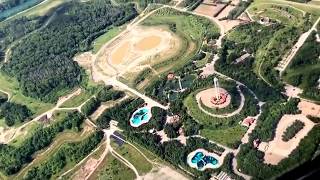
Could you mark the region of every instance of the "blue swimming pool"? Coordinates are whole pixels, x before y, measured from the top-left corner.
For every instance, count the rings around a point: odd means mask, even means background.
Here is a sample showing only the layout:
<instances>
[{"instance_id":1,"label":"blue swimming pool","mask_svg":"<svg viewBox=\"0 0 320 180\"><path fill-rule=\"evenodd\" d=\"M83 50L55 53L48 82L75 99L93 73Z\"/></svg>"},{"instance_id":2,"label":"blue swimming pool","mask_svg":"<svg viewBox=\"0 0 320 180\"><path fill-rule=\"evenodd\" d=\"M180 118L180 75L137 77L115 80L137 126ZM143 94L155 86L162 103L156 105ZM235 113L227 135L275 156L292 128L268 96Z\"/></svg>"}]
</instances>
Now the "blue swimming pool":
<instances>
[{"instance_id":1,"label":"blue swimming pool","mask_svg":"<svg viewBox=\"0 0 320 180\"><path fill-rule=\"evenodd\" d=\"M215 158L214 157L205 155L203 152L196 152L191 159L191 163L193 164L193 167L197 168L199 170L203 170L207 167L209 167L214 168L218 166L218 160Z\"/></svg>"},{"instance_id":2,"label":"blue swimming pool","mask_svg":"<svg viewBox=\"0 0 320 180\"><path fill-rule=\"evenodd\" d=\"M151 112L150 108L146 107L142 107L135 111L130 119L130 122L131 126L136 127L138 127L143 124L148 122L150 120L151 116Z\"/></svg>"}]
</instances>

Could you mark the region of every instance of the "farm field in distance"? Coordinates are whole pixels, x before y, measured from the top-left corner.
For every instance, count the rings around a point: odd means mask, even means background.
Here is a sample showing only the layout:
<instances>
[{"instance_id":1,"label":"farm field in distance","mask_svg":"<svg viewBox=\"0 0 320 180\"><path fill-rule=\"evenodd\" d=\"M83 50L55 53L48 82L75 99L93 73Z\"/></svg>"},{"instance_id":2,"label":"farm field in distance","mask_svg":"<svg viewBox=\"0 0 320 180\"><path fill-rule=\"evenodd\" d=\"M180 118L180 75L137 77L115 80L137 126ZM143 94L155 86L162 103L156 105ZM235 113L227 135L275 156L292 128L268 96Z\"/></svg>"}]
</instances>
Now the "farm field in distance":
<instances>
[{"instance_id":1,"label":"farm field in distance","mask_svg":"<svg viewBox=\"0 0 320 180\"><path fill-rule=\"evenodd\" d=\"M163 179L177 180L200 179L296 179L304 177L316 179L311 172L316 171L320 144L320 4L318 0L303 1L297 0L228 0L224 1L210 0L98 0L82 1L60 0L28 0L24 1L0 0L0 179L72 179L76 180L93 179Z\"/></svg>"}]
</instances>

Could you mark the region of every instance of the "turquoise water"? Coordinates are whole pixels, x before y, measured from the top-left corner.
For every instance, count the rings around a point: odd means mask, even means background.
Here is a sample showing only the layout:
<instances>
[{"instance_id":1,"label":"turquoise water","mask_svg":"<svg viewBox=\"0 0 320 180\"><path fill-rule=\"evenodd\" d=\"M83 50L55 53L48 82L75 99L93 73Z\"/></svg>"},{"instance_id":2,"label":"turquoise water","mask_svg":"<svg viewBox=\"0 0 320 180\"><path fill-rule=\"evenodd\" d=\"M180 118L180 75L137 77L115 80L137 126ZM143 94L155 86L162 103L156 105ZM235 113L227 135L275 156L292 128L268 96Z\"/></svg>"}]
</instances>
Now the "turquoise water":
<instances>
[{"instance_id":1,"label":"turquoise water","mask_svg":"<svg viewBox=\"0 0 320 180\"><path fill-rule=\"evenodd\" d=\"M19 5L20 6L13 7L10 9L8 9L2 12L0 12L0 21L5 19L16 14L33 6L34 6L43 1L44 0L29 0L24 3Z\"/></svg>"},{"instance_id":2,"label":"turquoise water","mask_svg":"<svg viewBox=\"0 0 320 180\"><path fill-rule=\"evenodd\" d=\"M142 108L137 110L133 115L130 120L131 121L133 125L138 126L139 126L144 123L148 122L150 118L149 116L150 110L148 108L144 107Z\"/></svg>"},{"instance_id":3,"label":"turquoise water","mask_svg":"<svg viewBox=\"0 0 320 180\"><path fill-rule=\"evenodd\" d=\"M218 160L211 156L205 156L202 152L198 152L192 157L191 161L192 163L197 164L198 169L202 169L205 166L210 163L210 164L214 165L218 164Z\"/></svg>"}]
</instances>

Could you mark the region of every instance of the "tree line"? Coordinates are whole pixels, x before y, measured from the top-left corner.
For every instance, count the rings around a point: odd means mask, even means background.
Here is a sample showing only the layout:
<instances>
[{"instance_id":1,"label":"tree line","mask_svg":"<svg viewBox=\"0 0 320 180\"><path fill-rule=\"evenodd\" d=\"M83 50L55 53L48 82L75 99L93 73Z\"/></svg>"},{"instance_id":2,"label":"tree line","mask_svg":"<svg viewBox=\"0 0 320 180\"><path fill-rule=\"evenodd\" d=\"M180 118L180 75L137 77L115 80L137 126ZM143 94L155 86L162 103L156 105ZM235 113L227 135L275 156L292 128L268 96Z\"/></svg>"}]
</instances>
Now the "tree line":
<instances>
[{"instance_id":1,"label":"tree line","mask_svg":"<svg viewBox=\"0 0 320 180\"><path fill-rule=\"evenodd\" d=\"M5 144L0 144L0 170L3 174L7 175L11 175L17 173L21 169L23 165L32 161L32 155L38 151L50 145L57 134L63 131L68 129L72 129L78 131L80 130L80 126L84 120L84 116L77 112L71 112L63 119L58 121L51 125L47 127L43 128L43 127L36 129L32 136L24 140L22 144L16 147L11 145Z\"/></svg>"},{"instance_id":2,"label":"tree line","mask_svg":"<svg viewBox=\"0 0 320 180\"><path fill-rule=\"evenodd\" d=\"M68 163L76 164L84 158L93 150L94 150L104 137L104 133L101 131L96 131L85 139L79 142L74 142L65 144L56 152L45 161L37 166L31 168L26 174L23 179L30 180L37 180L50 179L54 175L58 174Z\"/></svg>"}]
</instances>

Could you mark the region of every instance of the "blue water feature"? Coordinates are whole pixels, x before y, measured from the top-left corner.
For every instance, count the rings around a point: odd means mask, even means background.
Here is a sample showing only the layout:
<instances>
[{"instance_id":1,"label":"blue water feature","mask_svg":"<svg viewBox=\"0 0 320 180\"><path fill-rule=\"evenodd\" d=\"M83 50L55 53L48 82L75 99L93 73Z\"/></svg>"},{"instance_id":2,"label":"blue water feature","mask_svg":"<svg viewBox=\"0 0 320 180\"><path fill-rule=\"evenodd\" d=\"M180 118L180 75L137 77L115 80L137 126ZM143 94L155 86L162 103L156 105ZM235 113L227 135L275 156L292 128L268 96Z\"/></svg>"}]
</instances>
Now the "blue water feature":
<instances>
[{"instance_id":1,"label":"blue water feature","mask_svg":"<svg viewBox=\"0 0 320 180\"><path fill-rule=\"evenodd\" d=\"M198 169L201 169L208 164L216 165L218 164L218 160L211 156L205 156L202 152L198 152L192 157L191 161L192 163L197 164Z\"/></svg>"},{"instance_id":2,"label":"blue water feature","mask_svg":"<svg viewBox=\"0 0 320 180\"><path fill-rule=\"evenodd\" d=\"M148 122L151 117L150 116L150 109L146 107L142 107L144 108L141 108L136 111L135 111L130 120L132 124L136 127L137 127L143 124Z\"/></svg>"}]
</instances>

